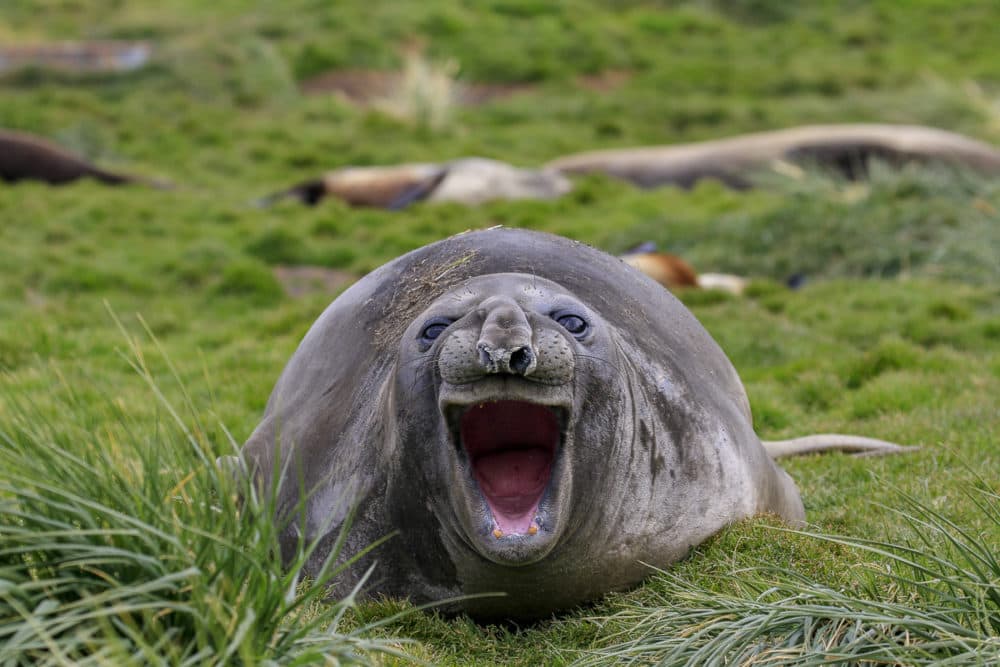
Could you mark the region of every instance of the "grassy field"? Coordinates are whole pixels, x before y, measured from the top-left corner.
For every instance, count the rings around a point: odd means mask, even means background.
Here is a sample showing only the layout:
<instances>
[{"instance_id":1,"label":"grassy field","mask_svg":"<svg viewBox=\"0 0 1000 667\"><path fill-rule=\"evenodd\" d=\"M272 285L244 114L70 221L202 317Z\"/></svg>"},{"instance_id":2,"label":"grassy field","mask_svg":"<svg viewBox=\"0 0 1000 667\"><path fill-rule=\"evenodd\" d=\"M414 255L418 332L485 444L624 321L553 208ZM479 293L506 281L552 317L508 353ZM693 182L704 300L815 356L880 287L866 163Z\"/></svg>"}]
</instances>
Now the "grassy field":
<instances>
[{"instance_id":1,"label":"grassy field","mask_svg":"<svg viewBox=\"0 0 1000 667\"><path fill-rule=\"evenodd\" d=\"M124 76L72 76L28 70L0 81L0 126L40 133L109 167L171 181L176 189L0 185L0 664L126 662L284 664L333 654L345 662L387 649L439 664L562 664L580 660L685 663L697 648L667 643L711 626L698 609L754 619L753 602L793 611L819 595L823 604L760 636L836 660L822 641L896 645L882 662L930 663L973 646L985 665L1000 653L1000 567L989 556L1000 551L1000 182L944 169L875 167L869 183L847 183L822 173L767 177L760 189L736 193L709 182L693 190L644 190L590 176L559 201L417 206L398 212L350 209L334 201L309 210L290 202L259 210L250 201L328 168L483 155L526 166L585 149L685 141L814 122L874 121L933 124L1000 145L1000 10L994 2L773 2L766 0L708 0L612 3L527 0L391 3L8 0L0 5L0 42L63 38L143 38L158 45L152 67ZM225 482L202 464L248 436L284 363L334 292L320 289L292 298L274 275L278 265L317 265L357 277L401 253L456 232L497 224L549 230L613 251L650 238L704 270L742 273L755 279L745 299L693 291L680 294L734 362L749 391L758 433L769 439L816 431L853 432L922 446L916 455L867 461L836 455L789 461L812 525L818 532L922 547L912 568L881 553L785 532L762 520L734 526L667 574L635 590L529 628L489 626L414 611L397 602L364 603L354 612L317 602L305 586L301 606L286 594L295 579L272 564L270 537L237 518ZM398 69L414 44L433 65L457 64L457 80L516 90L482 105L448 107L442 121L431 123L418 107L409 120L327 95L304 96L297 83L334 68ZM934 632L899 634L906 611L929 614ZM739 635L730 653L696 655L739 662L762 639ZM332 643L319 645L311 633L335 620ZM782 287L792 273L807 277L800 291ZM873 600L883 616L857 623Z\"/></svg>"}]
</instances>

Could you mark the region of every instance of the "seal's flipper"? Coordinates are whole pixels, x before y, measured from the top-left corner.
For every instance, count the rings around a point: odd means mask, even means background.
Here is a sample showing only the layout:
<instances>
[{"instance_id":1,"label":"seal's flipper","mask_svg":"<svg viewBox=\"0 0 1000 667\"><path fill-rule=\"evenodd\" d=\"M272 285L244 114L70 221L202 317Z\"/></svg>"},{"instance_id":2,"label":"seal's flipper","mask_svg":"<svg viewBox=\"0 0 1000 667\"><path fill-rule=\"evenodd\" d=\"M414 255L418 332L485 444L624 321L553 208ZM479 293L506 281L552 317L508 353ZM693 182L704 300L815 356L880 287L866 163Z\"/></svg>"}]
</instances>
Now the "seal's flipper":
<instances>
[{"instance_id":1,"label":"seal's flipper","mask_svg":"<svg viewBox=\"0 0 1000 667\"><path fill-rule=\"evenodd\" d=\"M385 208L389 210L400 210L415 202L426 199L441 183L448 174L448 169L442 169L441 171L421 181L407 187L398 194Z\"/></svg>"},{"instance_id":2,"label":"seal's flipper","mask_svg":"<svg viewBox=\"0 0 1000 667\"><path fill-rule=\"evenodd\" d=\"M878 439L852 435L834 434L816 434L793 439L774 441L762 441L765 450L772 459L776 459L808 454L835 451L846 452L858 457L865 457L912 452L921 448L914 446L906 446Z\"/></svg>"}]
</instances>

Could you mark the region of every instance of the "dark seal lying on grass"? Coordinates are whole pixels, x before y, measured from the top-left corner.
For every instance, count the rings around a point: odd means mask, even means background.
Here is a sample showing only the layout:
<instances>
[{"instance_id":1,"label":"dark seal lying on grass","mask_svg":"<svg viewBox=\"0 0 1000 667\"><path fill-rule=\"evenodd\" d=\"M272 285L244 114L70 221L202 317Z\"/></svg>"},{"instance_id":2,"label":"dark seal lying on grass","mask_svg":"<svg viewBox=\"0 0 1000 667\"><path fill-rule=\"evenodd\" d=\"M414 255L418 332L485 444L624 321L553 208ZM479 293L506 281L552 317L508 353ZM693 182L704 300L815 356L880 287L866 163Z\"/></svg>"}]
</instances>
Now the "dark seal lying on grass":
<instances>
[{"instance_id":1,"label":"dark seal lying on grass","mask_svg":"<svg viewBox=\"0 0 1000 667\"><path fill-rule=\"evenodd\" d=\"M26 133L0 129L0 180L11 182L27 181L39 181L54 185L64 185L82 178L91 178L108 185L119 185L133 183L140 183L160 188L169 186L133 176L114 172L103 169L45 139Z\"/></svg>"},{"instance_id":2,"label":"dark seal lying on grass","mask_svg":"<svg viewBox=\"0 0 1000 667\"><path fill-rule=\"evenodd\" d=\"M640 582L653 566L667 566L728 524L759 513L773 513L794 524L804 521L803 507L793 480L776 466L754 432L747 396L727 356L683 305L659 285L613 256L568 239L523 230L494 229L463 234L413 251L367 275L332 303L309 331L278 380L261 421L242 450L243 461L265 489L279 474L278 513L287 522L282 545L287 554L301 540L319 540L314 567L332 550L352 503L358 506L342 552L346 558L388 534L396 534L372 554L378 564L365 590L421 603L467 594L502 592L507 596L466 599L450 607L482 619L540 617ZM370 563L364 559L348 568L335 593L348 594ZM878 441L862 441L861 449L895 447Z\"/></svg>"}]
</instances>

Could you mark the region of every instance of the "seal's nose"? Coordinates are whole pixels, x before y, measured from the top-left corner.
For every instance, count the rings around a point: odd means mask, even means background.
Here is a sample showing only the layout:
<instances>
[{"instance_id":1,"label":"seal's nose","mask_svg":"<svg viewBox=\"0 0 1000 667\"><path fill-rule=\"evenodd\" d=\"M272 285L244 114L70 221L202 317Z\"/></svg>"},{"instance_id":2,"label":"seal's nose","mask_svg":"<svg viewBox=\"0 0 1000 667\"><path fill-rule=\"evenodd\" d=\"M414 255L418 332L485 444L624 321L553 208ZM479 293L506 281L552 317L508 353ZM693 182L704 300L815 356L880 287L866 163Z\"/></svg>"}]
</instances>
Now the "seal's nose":
<instances>
[{"instance_id":1,"label":"seal's nose","mask_svg":"<svg viewBox=\"0 0 1000 667\"><path fill-rule=\"evenodd\" d=\"M506 297L493 297L483 302L482 307L487 312L477 344L480 364L487 373L498 374L530 375L536 367L536 355L532 345L532 329L523 310L514 300Z\"/></svg>"}]
</instances>

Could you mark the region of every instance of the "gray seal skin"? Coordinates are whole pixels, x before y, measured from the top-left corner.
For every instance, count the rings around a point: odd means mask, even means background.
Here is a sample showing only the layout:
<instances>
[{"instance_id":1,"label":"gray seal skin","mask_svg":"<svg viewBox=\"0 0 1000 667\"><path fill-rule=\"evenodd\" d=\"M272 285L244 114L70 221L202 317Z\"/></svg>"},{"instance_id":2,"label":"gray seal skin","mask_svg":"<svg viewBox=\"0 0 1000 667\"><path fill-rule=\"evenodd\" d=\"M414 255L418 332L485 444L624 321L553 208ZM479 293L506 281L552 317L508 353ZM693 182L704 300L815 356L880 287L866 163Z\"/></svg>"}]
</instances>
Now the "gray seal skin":
<instances>
[{"instance_id":1,"label":"gray seal skin","mask_svg":"<svg viewBox=\"0 0 1000 667\"><path fill-rule=\"evenodd\" d=\"M545 166L565 174L606 173L644 188L654 188L668 183L690 188L702 178L713 178L732 188L743 189L753 186L752 173L780 161L822 166L836 171L851 180L867 176L867 162L872 157L897 165L909 162L938 162L966 167L988 174L1000 173L1000 150L989 144L952 132L923 126L874 124L803 126L687 144L593 151L563 156Z\"/></svg>"},{"instance_id":2,"label":"gray seal skin","mask_svg":"<svg viewBox=\"0 0 1000 667\"><path fill-rule=\"evenodd\" d=\"M424 603L460 595L501 592L506 596L466 599L446 607L483 620L538 618L640 582L653 566L666 567L728 524L759 513L772 513L795 525L805 516L794 481L774 463L754 432L747 395L729 359L687 309L665 289L615 257L565 238L524 230L498 228L461 234L410 252L369 274L338 297L311 327L279 378L262 420L241 450L243 462L265 489L279 474L278 511L286 522L281 545L287 556L300 539L321 541L311 564L314 571L335 543L350 506L357 506L341 559L388 535L394 536L346 570L331 593L347 595L373 561L378 563L365 591Z\"/></svg>"}]
</instances>

